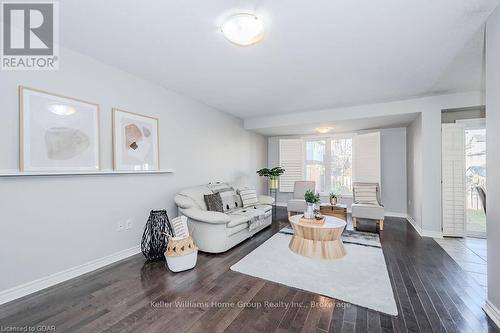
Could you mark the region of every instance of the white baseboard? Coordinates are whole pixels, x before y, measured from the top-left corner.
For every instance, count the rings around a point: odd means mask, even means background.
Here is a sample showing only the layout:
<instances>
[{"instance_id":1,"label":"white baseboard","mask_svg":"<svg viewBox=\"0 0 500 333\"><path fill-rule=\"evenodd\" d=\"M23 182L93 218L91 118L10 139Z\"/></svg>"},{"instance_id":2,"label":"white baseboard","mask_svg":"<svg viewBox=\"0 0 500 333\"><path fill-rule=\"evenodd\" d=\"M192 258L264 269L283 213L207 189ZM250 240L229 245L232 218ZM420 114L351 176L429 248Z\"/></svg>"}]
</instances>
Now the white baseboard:
<instances>
[{"instance_id":1,"label":"white baseboard","mask_svg":"<svg viewBox=\"0 0 500 333\"><path fill-rule=\"evenodd\" d=\"M52 274L48 276L16 286L12 288L0 291L0 305L44 289L95 270L142 252L139 245L134 247L117 252L112 254L66 270Z\"/></svg>"},{"instance_id":2,"label":"white baseboard","mask_svg":"<svg viewBox=\"0 0 500 333\"><path fill-rule=\"evenodd\" d=\"M443 238L443 236L442 232L435 231L422 229L411 216L407 215L406 218L408 221L410 223L420 236L424 237L439 238Z\"/></svg>"},{"instance_id":3,"label":"white baseboard","mask_svg":"<svg viewBox=\"0 0 500 333\"><path fill-rule=\"evenodd\" d=\"M443 233L438 231L426 230L422 230L422 236L424 237L439 238L443 238Z\"/></svg>"},{"instance_id":4,"label":"white baseboard","mask_svg":"<svg viewBox=\"0 0 500 333\"><path fill-rule=\"evenodd\" d=\"M420 227L416 222L411 216L407 215L407 220L417 232L417 234L418 232L420 236L422 232Z\"/></svg>"},{"instance_id":5,"label":"white baseboard","mask_svg":"<svg viewBox=\"0 0 500 333\"><path fill-rule=\"evenodd\" d=\"M498 327L500 327L500 310L488 300L487 300L483 307L483 309L484 311L497 326Z\"/></svg>"},{"instance_id":6,"label":"white baseboard","mask_svg":"<svg viewBox=\"0 0 500 333\"><path fill-rule=\"evenodd\" d=\"M407 218L407 214L406 213L390 212L385 212L384 215L388 217L394 217L403 218Z\"/></svg>"}]
</instances>

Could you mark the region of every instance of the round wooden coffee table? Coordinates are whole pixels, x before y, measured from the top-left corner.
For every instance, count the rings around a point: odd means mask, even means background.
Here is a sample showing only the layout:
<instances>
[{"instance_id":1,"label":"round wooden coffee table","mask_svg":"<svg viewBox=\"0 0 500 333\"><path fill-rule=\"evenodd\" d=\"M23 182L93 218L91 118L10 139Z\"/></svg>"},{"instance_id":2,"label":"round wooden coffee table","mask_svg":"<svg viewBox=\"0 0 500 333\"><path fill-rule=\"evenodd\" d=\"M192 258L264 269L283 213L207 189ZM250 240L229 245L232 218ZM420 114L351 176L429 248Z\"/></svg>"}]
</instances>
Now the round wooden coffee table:
<instances>
[{"instance_id":1,"label":"round wooden coffee table","mask_svg":"<svg viewBox=\"0 0 500 333\"><path fill-rule=\"evenodd\" d=\"M335 217L325 216L325 220L324 224L314 225L316 224L305 224L299 222L302 215L295 215L288 218L294 230L294 234L289 244L289 249L300 255L312 258L323 259L335 259L343 257L346 253L341 237L341 235L346 225L345 221Z\"/></svg>"}]
</instances>

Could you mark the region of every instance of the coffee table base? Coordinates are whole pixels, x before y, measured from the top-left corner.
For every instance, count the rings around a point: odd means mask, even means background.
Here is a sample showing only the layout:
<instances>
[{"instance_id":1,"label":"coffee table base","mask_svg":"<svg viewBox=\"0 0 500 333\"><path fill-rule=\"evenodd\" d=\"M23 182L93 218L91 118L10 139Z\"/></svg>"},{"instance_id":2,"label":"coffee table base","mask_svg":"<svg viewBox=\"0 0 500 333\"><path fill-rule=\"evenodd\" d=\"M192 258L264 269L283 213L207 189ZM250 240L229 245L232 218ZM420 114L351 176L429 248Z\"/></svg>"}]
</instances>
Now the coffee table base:
<instances>
[{"instance_id":1,"label":"coffee table base","mask_svg":"<svg viewBox=\"0 0 500 333\"><path fill-rule=\"evenodd\" d=\"M328 241L322 241L307 239L294 235L290 241L289 246L290 250L300 255L307 257L319 259L337 259L345 256L346 252L343 244L341 239L334 240Z\"/></svg>"}]
</instances>

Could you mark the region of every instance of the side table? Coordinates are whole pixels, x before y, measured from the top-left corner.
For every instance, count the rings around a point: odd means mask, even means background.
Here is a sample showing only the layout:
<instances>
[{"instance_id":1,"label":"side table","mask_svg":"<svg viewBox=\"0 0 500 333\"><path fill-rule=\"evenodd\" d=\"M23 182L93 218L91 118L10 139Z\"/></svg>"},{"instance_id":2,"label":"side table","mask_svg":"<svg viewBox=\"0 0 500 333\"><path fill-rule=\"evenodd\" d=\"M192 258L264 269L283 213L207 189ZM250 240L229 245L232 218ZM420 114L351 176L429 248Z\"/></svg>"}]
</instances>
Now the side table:
<instances>
[{"instance_id":1,"label":"side table","mask_svg":"<svg viewBox=\"0 0 500 333\"><path fill-rule=\"evenodd\" d=\"M347 221L347 205L341 204L332 205L328 203L326 203L320 205L320 213L323 215L331 216L343 219L345 221Z\"/></svg>"}]
</instances>

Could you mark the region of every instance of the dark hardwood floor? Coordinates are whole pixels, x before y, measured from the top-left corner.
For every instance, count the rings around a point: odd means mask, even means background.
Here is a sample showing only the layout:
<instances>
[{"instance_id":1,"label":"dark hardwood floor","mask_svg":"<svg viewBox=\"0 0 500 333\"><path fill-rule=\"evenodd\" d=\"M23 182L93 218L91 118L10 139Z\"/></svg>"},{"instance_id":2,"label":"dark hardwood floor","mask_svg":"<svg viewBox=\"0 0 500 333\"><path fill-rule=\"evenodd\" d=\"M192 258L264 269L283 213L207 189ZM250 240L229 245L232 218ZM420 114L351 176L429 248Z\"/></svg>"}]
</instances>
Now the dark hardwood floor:
<instances>
[{"instance_id":1,"label":"dark hardwood floor","mask_svg":"<svg viewBox=\"0 0 500 333\"><path fill-rule=\"evenodd\" d=\"M399 312L397 318L333 299L230 271L229 267L265 241L287 223L285 209L278 208L278 219L268 228L226 253L215 255L199 253L197 268L187 272L174 274L168 271L164 262L146 263L141 254L0 307L0 321L3 331L10 327L30 327L61 332L297 332L500 332L486 316L481 308L485 300L484 290L457 265L433 239L420 237L404 219L387 218L381 240ZM277 307L265 306L267 302Z\"/></svg>"}]
</instances>

